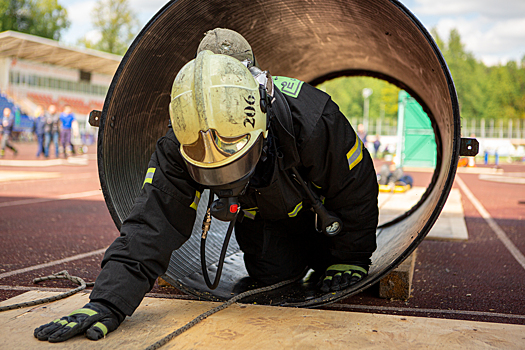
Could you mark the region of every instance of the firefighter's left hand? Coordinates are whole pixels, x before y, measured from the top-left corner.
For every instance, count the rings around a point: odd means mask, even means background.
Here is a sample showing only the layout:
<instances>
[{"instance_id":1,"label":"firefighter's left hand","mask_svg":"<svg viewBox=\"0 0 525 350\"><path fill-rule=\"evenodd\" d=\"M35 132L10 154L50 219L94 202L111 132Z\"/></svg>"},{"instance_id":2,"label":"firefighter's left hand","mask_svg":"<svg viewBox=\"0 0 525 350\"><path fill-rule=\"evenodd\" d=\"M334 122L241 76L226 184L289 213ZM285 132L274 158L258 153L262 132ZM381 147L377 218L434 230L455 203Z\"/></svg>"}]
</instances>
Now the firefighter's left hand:
<instances>
[{"instance_id":1,"label":"firefighter's left hand","mask_svg":"<svg viewBox=\"0 0 525 350\"><path fill-rule=\"evenodd\" d=\"M356 265L340 264L335 264L328 267L323 277L320 282L321 291L326 292L334 291L338 291L346 288L358 282L368 275L368 271L364 268Z\"/></svg>"},{"instance_id":2,"label":"firefighter's left hand","mask_svg":"<svg viewBox=\"0 0 525 350\"><path fill-rule=\"evenodd\" d=\"M86 338L93 340L98 340L106 336L106 334L116 329L124 319L125 315L115 308L99 302L93 301L80 308L74 311L68 315L41 326L34 330L34 336L40 340L44 341L48 341L53 343L66 341L76 335L86 332Z\"/></svg>"}]
</instances>

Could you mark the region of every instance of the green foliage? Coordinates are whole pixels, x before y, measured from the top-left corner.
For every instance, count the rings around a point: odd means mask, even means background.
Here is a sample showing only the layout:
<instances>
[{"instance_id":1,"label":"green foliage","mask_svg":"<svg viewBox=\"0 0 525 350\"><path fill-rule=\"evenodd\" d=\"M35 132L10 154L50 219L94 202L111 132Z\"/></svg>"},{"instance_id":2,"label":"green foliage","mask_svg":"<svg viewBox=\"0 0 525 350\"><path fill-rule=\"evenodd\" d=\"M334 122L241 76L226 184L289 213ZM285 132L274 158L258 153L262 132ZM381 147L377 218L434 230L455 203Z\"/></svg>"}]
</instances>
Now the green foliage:
<instances>
[{"instance_id":1,"label":"green foliage","mask_svg":"<svg viewBox=\"0 0 525 350\"><path fill-rule=\"evenodd\" d=\"M473 54L467 51L458 31L453 29L450 33L447 41L441 39L434 28L431 32L446 61L454 81L458 96L462 119L496 119L505 122L510 119L525 119L525 55L519 64L515 61L511 61L504 65L499 65L488 67L481 61L476 59ZM367 77L341 77L319 85L318 87L331 95L333 100L338 104L342 112L349 118L357 117L362 119L364 100L362 93L363 88L370 88L374 91L370 98L370 107L369 116L370 120L381 118L385 120L397 120L398 87L381 80Z\"/></svg>"},{"instance_id":2,"label":"green foliage","mask_svg":"<svg viewBox=\"0 0 525 350\"><path fill-rule=\"evenodd\" d=\"M67 10L60 5L57 0L0 0L0 31L12 30L27 33L56 40L60 40L61 32L69 27L70 23L67 18Z\"/></svg>"},{"instance_id":3,"label":"green foliage","mask_svg":"<svg viewBox=\"0 0 525 350\"><path fill-rule=\"evenodd\" d=\"M434 28L431 32L446 61L454 81L459 100L461 117L468 119L495 119L504 120L520 118L525 120L525 56L520 65L512 60L505 65L497 65L488 67L482 62L474 58L471 52L467 52L462 42L458 30L452 29L447 42L441 39Z\"/></svg>"},{"instance_id":4,"label":"green foliage","mask_svg":"<svg viewBox=\"0 0 525 350\"><path fill-rule=\"evenodd\" d=\"M100 32L101 37L98 41L93 42L86 38L80 39L78 43L86 47L111 53L123 55L138 31L138 20L136 14L131 10L128 0L99 0L96 5L92 13L94 28Z\"/></svg>"},{"instance_id":5,"label":"green foliage","mask_svg":"<svg viewBox=\"0 0 525 350\"><path fill-rule=\"evenodd\" d=\"M369 77L341 77L322 83L317 87L329 94L332 98L339 106L342 113L349 119L354 117L363 118L364 100L362 93L364 88L369 88L373 90L372 94L369 98L369 118L372 120L379 118L397 120L397 112L399 88L383 80Z\"/></svg>"}]
</instances>

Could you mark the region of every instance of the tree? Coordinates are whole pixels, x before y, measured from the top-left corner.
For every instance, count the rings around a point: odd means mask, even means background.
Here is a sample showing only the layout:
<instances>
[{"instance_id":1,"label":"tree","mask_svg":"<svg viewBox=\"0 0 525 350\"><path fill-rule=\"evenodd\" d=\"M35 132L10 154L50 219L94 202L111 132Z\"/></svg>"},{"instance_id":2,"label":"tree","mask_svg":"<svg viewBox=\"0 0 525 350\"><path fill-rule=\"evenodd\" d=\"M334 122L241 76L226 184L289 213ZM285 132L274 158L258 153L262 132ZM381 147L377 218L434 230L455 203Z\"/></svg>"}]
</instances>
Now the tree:
<instances>
[{"instance_id":1,"label":"tree","mask_svg":"<svg viewBox=\"0 0 525 350\"><path fill-rule=\"evenodd\" d=\"M445 44L442 50L452 75L457 90L462 118L471 119L498 119L505 120L525 117L525 101L524 97L525 93L525 65L518 66L518 62L510 61L504 65L497 65L488 67L482 62L475 59L472 54L466 51L457 30L453 29L450 33L449 41Z\"/></svg>"},{"instance_id":2,"label":"tree","mask_svg":"<svg viewBox=\"0 0 525 350\"><path fill-rule=\"evenodd\" d=\"M334 101L338 104L341 111L347 118L362 118L363 114L363 105L364 99L362 94L363 88L369 88L373 90L373 94L370 98L369 113L370 120L374 120L380 118L389 119L391 122L397 118L397 112L399 88L383 80L369 77L341 77L323 83L318 87L329 94Z\"/></svg>"},{"instance_id":3,"label":"tree","mask_svg":"<svg viewBox=\"0 0 525 350\"><path fill-rule=\"evenodd\" d=\"M458 31L454 28L449 34L448 40L441 39L435 28L431 32L446 61L454 82L458 97L461 117L469 121L476 119L496 119L504 121L521 119L521 126L525 121L525 56L518 62L510 61L504 65L497 65L488 67L481 61L476 59L472 53L467 51ZM341 111L349 118L360 118L363 114L363 105L362 88L371 88L374 92L370 99L370 120L381 118L392 121L397 118L397 99L399 88L379 79L364 77L342 77L322 83L319 87L332 96L333 100L339 105Z\"/></svg>"},{"instance_id":4,"label":"tree","mask_svg":"<svg viewBox=\"0 0 525 350\"><path fill-rule=\"evenodd\" d=\"M67 16L67 10L60 5L57 0L0 0L0 31L12 30L26 33L57 40L59 40L62 32L70 26Z\"/></svg>"},{"instance_id":5,"label":"tree","mask_svg":"<svg viewBox=\"0 0 525 350\"><path fill-rule=\"evenodd\" d=\"M93 22L93 26L100 34L100 39L94 42L85 37L78 42L86 47L121 55L125 53L129 45L137 33L138 25L138 20L136 14L131 10L128 0L99 0L92 12Z\"/></svg>"}]
</instances>

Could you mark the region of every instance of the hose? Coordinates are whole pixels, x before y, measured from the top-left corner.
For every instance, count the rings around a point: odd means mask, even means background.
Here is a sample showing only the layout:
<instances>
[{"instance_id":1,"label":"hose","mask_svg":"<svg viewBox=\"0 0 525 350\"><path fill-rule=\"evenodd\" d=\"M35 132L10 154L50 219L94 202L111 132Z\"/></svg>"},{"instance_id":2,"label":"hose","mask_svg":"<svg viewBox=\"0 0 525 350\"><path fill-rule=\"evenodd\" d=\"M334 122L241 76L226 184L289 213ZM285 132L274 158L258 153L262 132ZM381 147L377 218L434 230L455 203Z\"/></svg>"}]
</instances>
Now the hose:
<instances>
[{"instance_id":1,"label":"hose","mask_svg":"<svg viewBox=\"0 0 525 350\"><path fill-rule=\"evenodd\" d=\"M206 259L205 254L205 246L206 238L205 236L201 238L201 247L200 251L201 255L201 265L204 279L208 288L213 290L218 286L222 272L224 262L229 242L232 234L235 220L229 224L222 248L217 268L216 276L215 276L213 284L212 284L208 275Z\"/></svg>"},{"instance_id":2,"label":"hose","mask_svg":"<svg viewBox=\"0 0 525 350\"><path fill-rule=\"evenodd\" d=\"M230 222L222 247L216 274L213 284L211 282L208 273L207 268L207 264L205 255L206 249L205 247L206 243L207 233L209 230L211 222L211 213L210 215L211 206L214 197L213 192L210 191L208 204L207 211L204 218L202 228L201 244L200 248L201 262L201 266L204 279L208 288L213 290L218 286L222 272L224 262L226 254L230 239L232 234L235 221L237 216Z\"/></svg>"}]
</instances>

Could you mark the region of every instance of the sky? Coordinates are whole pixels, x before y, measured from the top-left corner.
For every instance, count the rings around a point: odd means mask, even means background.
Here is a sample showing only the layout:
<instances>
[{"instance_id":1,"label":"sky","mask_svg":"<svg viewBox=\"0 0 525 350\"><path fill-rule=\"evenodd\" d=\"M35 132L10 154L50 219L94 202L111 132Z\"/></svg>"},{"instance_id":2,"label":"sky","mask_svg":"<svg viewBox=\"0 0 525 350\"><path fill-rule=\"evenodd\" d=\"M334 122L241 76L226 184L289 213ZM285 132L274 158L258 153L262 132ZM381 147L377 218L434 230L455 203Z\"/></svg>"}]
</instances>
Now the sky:
<instances>
[{"instance_id":1,"label":"sky","mask_svg":"<svg viewBox=\"0 0 525 350\"><path fill-rule=\"evenodd\" d=\"M417 17L428 30L435 27L442 39L447 39L452 28L458 30L467 51L472 52L476 58L481 60L487 65L504 64L510 60L520 61L525 55L525 0L400 0L404 5ZM76 44L77 40L86 35L90 38L96 38L97 34L92 27L90 14L97 0L59 0L59 3L67 9L69 18L72 24L68 30L63 33L62 41L68 44ZM137 15L142 28L149 20L167 1L163 0L130 0L132 9Z\"/></svg>"}]
</instances>

